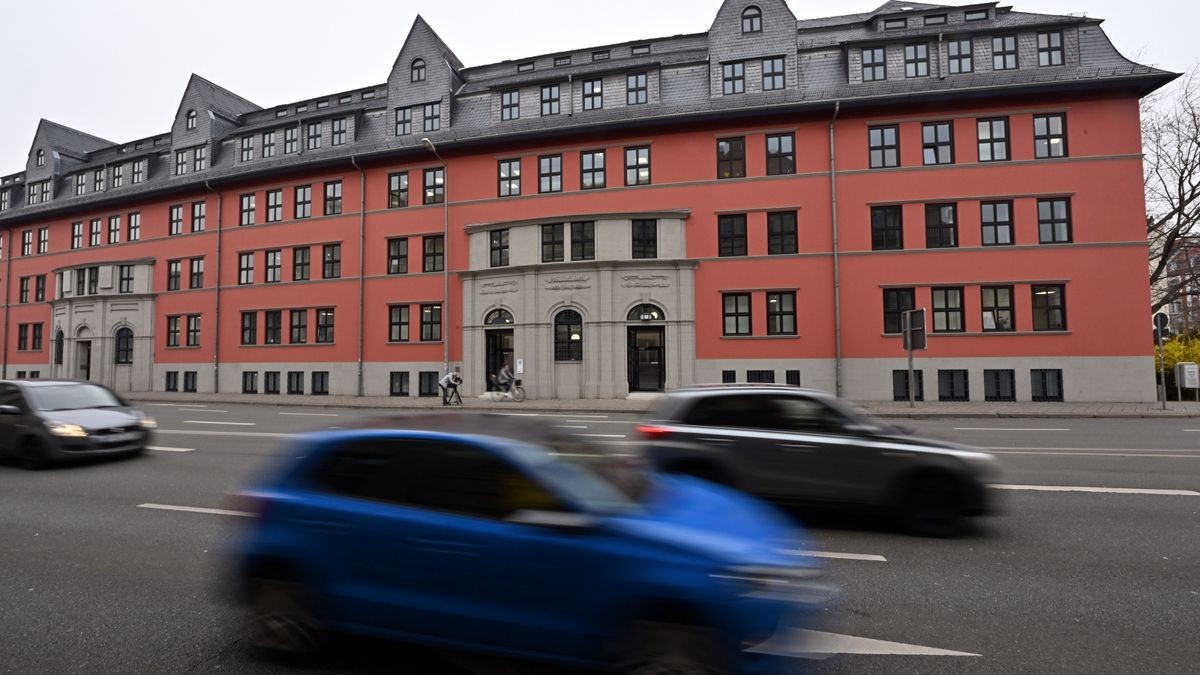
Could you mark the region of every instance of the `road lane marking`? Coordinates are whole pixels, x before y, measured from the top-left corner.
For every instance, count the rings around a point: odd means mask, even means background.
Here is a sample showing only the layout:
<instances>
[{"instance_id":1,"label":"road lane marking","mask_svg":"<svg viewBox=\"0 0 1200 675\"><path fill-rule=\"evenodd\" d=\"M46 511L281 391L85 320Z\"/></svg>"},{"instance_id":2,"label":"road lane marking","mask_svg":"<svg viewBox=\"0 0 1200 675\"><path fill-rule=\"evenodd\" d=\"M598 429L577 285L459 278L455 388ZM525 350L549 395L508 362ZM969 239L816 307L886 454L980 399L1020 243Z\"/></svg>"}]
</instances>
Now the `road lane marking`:
<instances>
[{"instance_id":1,"label":"road lane marking","mask_svg":"<svg viewBox=\"0 0 1200 675\"><path fill-rule=\"evenodd\" d=\"M192 448L183 448L159 446L148 446L147 449L152 451L181 453L192 452L196 450Z\"/></svg>"},{"instance_id":2,"label":"road lane marking","mask_svg":"<svg viewBox=\"0 0 1200 675\"><path fill-rule=\"evenodd\" d=\"M564 420L568 423L606 424L614 424L635 425L639 422L634 421L618 420L600 420L592 419L574 418L572 419Z\"/></svg>"},{"instance_id":3,"label":"road lane marking","mask_svg":"<svg viewBox=\"0 0 1200 675\"><path fill-rule=\"evenodd\" d=\"M206 514L211 515L219 515L239 517L253 518L257 517L257 514L250 512L208 508L182 506L150 503L139 504L138 508Z\"/></svg>"},{"instance_id":4,"label":"road lane marking","mask_svg":"<svg viewBox=\"0 0 1200 675\"><path fill-rule=\"evenodd\" d=\"M1014 451L1058 451L1067 452L1071 451L1088 452L1104 452L1149 453L1159 453L1190 452L1185 448L1112 448L1108 447L1096 448L1070 447L1046 447L1024 446L996 446L986 449L990 451L997 451L1001 450Z\"/></svg>"},{"instance_id":5,"label":"road lane marking","mask_svg":"<svg viewBox=\"0 0 1200 675\"><path fill-rule=\"evenodd\" d=\"M1072 429L1064 428L995 428L973 427L954 427L953 430L964 431L1004 431L1027 432L1068 432Z\"/></svg>"},{"instance_id":6,"label":"road lane marking","mask_svg":"<svg viewBox=\"0 0 1200 675\"><path fill-rule=\"evenodd\" d=\"M305 416L328 417L339 417L339 414L323 413L313 413L305 412L301 413L291 412L280 412L279 415L286 416Z\"/></svg>"},{"instance_id":7,"label":"road lane marking","mask_svg":"<svg viewBox=\"0 0 1200 675\"><path fill-rule=\"evenodd\" d=\"M836 654L859 655L933 656L978 657L978 654L941 649L919 645L888 641L810 630L797 630L794 635L796 642L790 651L798 655L827 655Z\"/></svg>"},{"instance_id":8,"label":"road lane marking","mask_svg":"<svg viewBox=\"0 0 1200 675\"><path fill-rule=\"evenodd\" d=\"M1200 492L1185 490L1155 489L1095 487L1069 486L1018 485L992 484L988 486L995 489L1034 491L1063 492L1079 492L1170 496L1193 496L1200 497Z\"/></svg>"},{"instance_id":9,"label":"road lane marking","mask_svg":"<svg viewBox=\"0 0 1200 675\"><path fill-rule=\"evenodd\" d=\"M588 429L589 427L585 425L554 425L554 428L565 429Z\"/></svg>"},{"instance_id":10,"label":"road lane marking","mask_svg":"<svg viewBox=\"0 0 1200 675\"><path fill-rule=\"evenodd\" d=\"M590 438L622 439L627 438L627 435L623 434L575 434L576 436Z\"/></svg>"},{"instance_id":11,"label":"road lane marking","mask_svg":"<svg viewBox=\"0 0 1200 675\"><path fill-rule=\"evenodd\" d=\"M205 421L195 420L185 420L184 423L191 424L216 425L237 426L256 426L256 423L244 422Z\"/></svg>"},{"instance_id":12,"label":"road lane marking","mask_svg":"<svg viewBox=\"0 0 1200 675\"><path fill-rule=\"evenodd\" d=\"M799 554L820 558L830 559L877 562L887 562L887 559L881 555L832 552L805 550L797 550Z\"/></svg>"},{"instance_id":13,"label":"road lane marking","mask_svg":"<svg viewBox=\"0 0 1200 675\"><path fill-rule=\"evenodd\" d=\"M188 412L211 413L228 413L228 410L224 410L205 408L181 408L177 411L182 412Z\"/></svg>"},{"instance_id":14,"label":"road lane marking","mask_svg":"<svg viewBox=\"0 0 1200 675\"><path fill-rule=\"evenodd\" d=\"M160 434L194 435L201 436L225 436L246 437L269 438L298 438L301 434L283 433L230 431L202 430L183 430L159 429L154 432Z\"/></svg>"},{"instance_id":15,"label":"road lane marking","mask_svg":"<svg viewBox=\"0 0 1200 675\"><path fill-rule=\"evenodd\" d=\"M163 407L186 408L206 408L206 405L198 404L183 404L161 403L149 403L150 406Z\"/></svg>"},{"instance_id":16,"label":"road lane marking","mask_svg":"<svg viewBox=\"0 0 1200 675\"><path fill-rule=\"evenodd\" d=\"M1151 458L1200 458L1199 454L1162 454L1142 452L1138 453L1118 453L1086 452L1030 451L990 449L988 452L992 454L1061 456L1102 457Z\"/></svg>"}]
</instances>

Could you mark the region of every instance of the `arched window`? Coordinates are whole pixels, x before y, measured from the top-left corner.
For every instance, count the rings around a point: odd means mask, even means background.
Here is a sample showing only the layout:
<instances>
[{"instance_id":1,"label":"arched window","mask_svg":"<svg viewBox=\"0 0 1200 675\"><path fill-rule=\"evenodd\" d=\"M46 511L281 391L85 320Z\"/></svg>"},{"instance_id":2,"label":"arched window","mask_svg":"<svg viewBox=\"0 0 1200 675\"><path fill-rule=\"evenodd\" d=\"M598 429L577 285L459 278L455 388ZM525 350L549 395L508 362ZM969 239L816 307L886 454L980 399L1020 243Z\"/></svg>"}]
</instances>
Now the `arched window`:
<instances>
[{"instance_id":1,"label":"arched window","mask_svg":"<svg viewBox=\"0 0 1200 675\"><path fill-rule=\"evenodd\" d=\"M36 166L40 167L44 166L45 162L45 155L44 150L40 149L36 153Z\"/></svg>"},{"instance_id":2,"label":"arched window","mask_svg":"<svg viewBox=\"0 0 1200 675\"><path fill-rule=\"evenodd\" d=\"M192 130L196 128L197 115L195 110L189 110L186 115L186 130Z\"/></svg>"},{"instance_id":3,"label":"arched window","mask_svg":"<svg viewBox=\"0 0 1200 675\"><path fill-rule=\"evenodd\" d=\"M485 319L485 324L490 325L510 325L514 323L513 315L506 310L500 308L489 313Z\"/></svg>"},{"instance_id":4,"label":"arched window","mask_svg":"<svg viewBox=\"0 0 1200 675\"><path fill-rule=\"evenodd\" d=\"M425 81L426 73L425 61L419 58L412 61L411 72L411 82L420 82Z\"/></svg>"},{"instance_id":5,"label":"arched window","mask_svg":"<svg viewBox=\"0 0 1200 675\"><path fill-rule=\"evenodd\" d=\"M65 340L64 332L60 329L58 329L55 335L54 342L54 365L63 365L64 344Z\"/></svg>"},{"instance_id":6,"label":"arched window","mask_svg":"<svg viewBox=\"0 0 1200 675\"><path fill-rule=\"evenodd\" d=\"M634 307L630 312L626 320L631 321L660 321L664 320L665 316L662 310L657 306L650 304L645 304Z\"/></svg>"},{"instance_id":7,"label":"arched window","mask_svg":"<svg viewBox=\"0 0 1200 675\"><path fill-rule=\"evenodd\" d=\"M762 14L760 9L756 6L749 6L742 12L742 27L743 33L753 33L762 31Z\"/></svg>"},{"instance_id":8,"label":"arched window","mask_svg":"<svg viewBox=\"0 0 1200 675\"><path fill-rule=\"evenodd\" d=\"M123 327L118 329L115 335L115 341L114 362L119 365L125 365L132 364L133 360L133 333L131 329L127 327Z\"/></svg>"},{"instance_id":9,"label":"arched window","mask_svg":"<svg viewBox=\"0 0 1200 675\"><path fill-rule=\"evenodd\" d=\"M558 313L554 320L555 338L554 357L556 361L583 361L583 344L582 317L577 311L568 309Z\"/></svg>"}]
</instances>

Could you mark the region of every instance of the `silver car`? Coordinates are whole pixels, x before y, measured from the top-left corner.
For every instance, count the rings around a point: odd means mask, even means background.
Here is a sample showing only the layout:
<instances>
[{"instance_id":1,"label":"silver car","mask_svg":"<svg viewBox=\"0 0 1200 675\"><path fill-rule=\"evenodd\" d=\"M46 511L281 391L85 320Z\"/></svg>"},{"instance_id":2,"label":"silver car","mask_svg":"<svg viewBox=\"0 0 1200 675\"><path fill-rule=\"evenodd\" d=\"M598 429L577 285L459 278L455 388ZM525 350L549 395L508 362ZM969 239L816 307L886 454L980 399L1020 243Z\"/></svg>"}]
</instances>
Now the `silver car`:
<instances>
[{"instance_id":1,"label":"silver car","mask_svg":"<svg viewBox=\"0 0 1200 675\"><path fill-rule=\"evenodd\" d=\"M910 529L920 534L940 536L956 533L965 517L986 514L992 510L986 485L996 479L995 457L967 446L912 436L900 429L872 419L824 392L791 387L750 385L723 385L687 388L671 392L638 429L647 459L660 471L690 475L728 485L771 500L859 510L869 509L899 516Z\"/></svg>"}]
</instances>

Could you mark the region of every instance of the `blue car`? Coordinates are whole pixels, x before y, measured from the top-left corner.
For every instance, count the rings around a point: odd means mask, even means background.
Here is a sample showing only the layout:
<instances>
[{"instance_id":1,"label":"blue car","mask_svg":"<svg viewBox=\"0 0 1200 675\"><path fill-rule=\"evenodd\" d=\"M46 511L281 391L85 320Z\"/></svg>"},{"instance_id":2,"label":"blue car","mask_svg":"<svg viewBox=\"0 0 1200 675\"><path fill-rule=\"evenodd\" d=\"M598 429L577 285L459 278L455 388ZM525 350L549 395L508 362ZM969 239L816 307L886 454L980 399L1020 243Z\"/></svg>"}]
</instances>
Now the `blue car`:
<instances>
[{"instance_id":1,"label":"blue car","mask_svg":"<svg viewBox=\"0 0 1200 675\"><path fill-rule=\"evenodd\" d=\"M793 637L828 605L831 593L797 526L771 507L739 493L693 478L649 474L526 418L479 415L444 415L390 420L305 436L276 477L241 494L258 515L236 558L236 591L249 608L248 643L273 652L296 654L312 650L328 630L588 666L605 666L630 675L657 673L704 674L793 672L798 648Z\"/></svg>"}]
</instances>

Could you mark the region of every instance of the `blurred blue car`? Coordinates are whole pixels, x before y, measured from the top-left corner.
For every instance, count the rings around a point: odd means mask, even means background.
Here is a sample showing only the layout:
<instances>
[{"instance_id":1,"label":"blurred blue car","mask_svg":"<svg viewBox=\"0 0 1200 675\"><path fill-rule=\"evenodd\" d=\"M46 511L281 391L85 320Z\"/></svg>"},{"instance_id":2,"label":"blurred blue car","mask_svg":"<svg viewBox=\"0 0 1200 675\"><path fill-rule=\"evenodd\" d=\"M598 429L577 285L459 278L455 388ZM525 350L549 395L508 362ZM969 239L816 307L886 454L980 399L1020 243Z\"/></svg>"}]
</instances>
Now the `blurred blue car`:
<instances>
[{"instance_id":1,"label":"blurred blue car","mask_svg":"<svg viewBox=\"0 0 1200 675\"><path fill-rule=\"evenodd\" d=\"M527 419L474 414L388 420L304 437L276 477L240 494L258 515L236 557L236 591L250 609L247 641L264 650L293 654L311 651L329 630L572 664L610 667L621 673L793 673L797 648L792 632L812 624L832 594L796 526L771 507L739 493L692 478L650 474Z\"/></svg>"}]
</instances>

